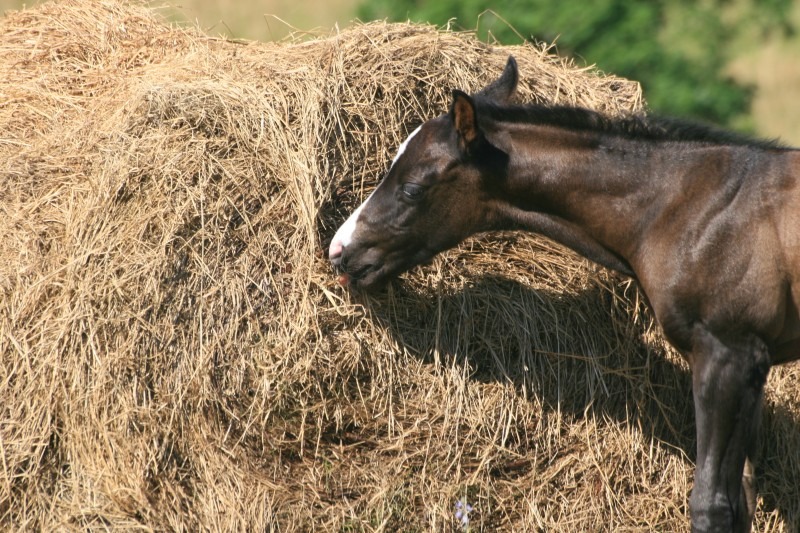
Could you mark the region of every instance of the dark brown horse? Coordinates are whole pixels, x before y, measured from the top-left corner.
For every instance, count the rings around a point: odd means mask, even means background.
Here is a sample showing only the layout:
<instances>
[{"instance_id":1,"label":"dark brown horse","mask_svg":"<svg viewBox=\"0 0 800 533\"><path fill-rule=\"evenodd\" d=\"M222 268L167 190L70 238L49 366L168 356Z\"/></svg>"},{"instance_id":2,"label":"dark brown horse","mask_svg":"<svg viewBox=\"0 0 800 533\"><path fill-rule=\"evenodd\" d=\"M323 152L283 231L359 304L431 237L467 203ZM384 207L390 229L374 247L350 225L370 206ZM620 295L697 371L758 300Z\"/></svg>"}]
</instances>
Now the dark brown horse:
<instances>
[{"instance_id":1,"label":"dark brown horse","mask_svg":"<svg viewBox=\"0 0 800 533\"><path fill-rule=\"evenodd\" d=\"M759 428L763 389L771 365L796 360L800 354L800 152L701 126L647 118L613 119L578 108L509 105L519 77L512 57L499 80L473 96L455 90L449 113L425 123L405 141L382 183L339 229L330 245L329 258L342 271L341 283L366 288L376 286L478 232L502 229L521 229L536 232L567 245L593 261L637 279L669 341L683 353L691 366L697 425L697 461L695 482L690 501L693 531L748 531L756 502L751 460Z\"/></svg>"}]
</instances>

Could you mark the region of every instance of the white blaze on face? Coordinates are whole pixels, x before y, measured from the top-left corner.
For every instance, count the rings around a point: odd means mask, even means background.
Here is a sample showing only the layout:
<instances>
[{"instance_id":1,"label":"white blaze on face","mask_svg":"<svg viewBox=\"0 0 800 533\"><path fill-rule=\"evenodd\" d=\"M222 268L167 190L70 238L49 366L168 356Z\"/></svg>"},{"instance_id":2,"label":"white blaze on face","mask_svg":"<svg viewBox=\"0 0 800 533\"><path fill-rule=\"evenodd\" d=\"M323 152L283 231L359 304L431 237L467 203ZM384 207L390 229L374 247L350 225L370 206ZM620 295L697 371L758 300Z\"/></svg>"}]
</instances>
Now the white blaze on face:
<instances>
[{"instance_id":1,"label":"white blaze on face","mask_svg":"<svg viewBox=\"0 0 800 533\"><path fill-rule=\"evenodd\" d=\"M364 207L372 196L372 193L369 198L360 205L337 231L329 247L329 259L337 259L341 254L343 249L351 243L356 227L357 218ZM420 130L421 126L412 132L409 136L400 146L390 168L396 163L405 151L410 141Z\"/></svg>"},{"instance_id":2,"label":"white blaze on face","mask_svg":"<svg viewBox=\"0 0 800 533\"><path fill-rule=\"evenodd\" d=\"M393 160L390 169L391 169L405 151L410 141L420 130L422 126L419 126L412 132L400 146L397 154Z\"/></svg>"}]
</instances>

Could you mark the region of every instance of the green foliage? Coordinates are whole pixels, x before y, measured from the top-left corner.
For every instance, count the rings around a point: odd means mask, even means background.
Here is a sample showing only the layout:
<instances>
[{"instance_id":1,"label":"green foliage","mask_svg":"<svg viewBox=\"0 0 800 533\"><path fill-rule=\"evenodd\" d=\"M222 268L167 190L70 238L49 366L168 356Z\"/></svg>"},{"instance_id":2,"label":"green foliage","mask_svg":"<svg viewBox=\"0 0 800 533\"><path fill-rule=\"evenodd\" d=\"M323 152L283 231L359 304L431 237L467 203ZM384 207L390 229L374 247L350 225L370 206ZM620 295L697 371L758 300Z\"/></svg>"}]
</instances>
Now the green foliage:
<instances>
[{"instance_id":1,"label":"green foliage","mask_svg":"<svg viewBox=\"0 0 800 533\"><path fill-rule=\"evenodd\" d=\"M519 43L522 37L556 43L560 53L572 55L605 71L641 81L650 107L658 113L699 118L723 124L740 124L749 111L752 88L738 83L725 73L725 69L737 40L744 34L760 37L772 31L791 32L787 22L792 0L752 0L658 0L642 2L623 0L597 0L590 2L579 0L506 0L493 12L488 10L493 3L482 0L365 0L359 9L360 18L425 21L441 25L454 22L462 27L477 28L482 37L490 35L503 44Z\"/></svg>"}]
</instances>

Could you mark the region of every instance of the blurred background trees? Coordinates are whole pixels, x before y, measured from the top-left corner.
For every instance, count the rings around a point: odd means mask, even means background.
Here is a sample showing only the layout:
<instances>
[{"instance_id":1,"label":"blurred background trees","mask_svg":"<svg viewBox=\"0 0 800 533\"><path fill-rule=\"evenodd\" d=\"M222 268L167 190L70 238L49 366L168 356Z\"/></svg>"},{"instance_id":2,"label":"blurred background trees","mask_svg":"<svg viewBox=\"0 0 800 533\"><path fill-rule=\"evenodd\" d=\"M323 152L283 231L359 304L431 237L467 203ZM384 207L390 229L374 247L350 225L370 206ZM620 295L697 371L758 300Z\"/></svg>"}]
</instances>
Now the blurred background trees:
<instances>
[{"instance_id":1,"label":"blurred background trees","mask_svg":"<svg viewBox=\"0 0 800 533\"><path fill-rule=\"evenodd\" d=\"M642 82L649 108L663 114L693 117L748 130L753 85L734 78L727 67L747 40L754 40L774 34L788 35L793 31L789 19L792 0L745 1L719 0L657 0L638 2L623 0L597 0L590 2L579 0L506 0L500 3L483 0L362 0L357 13L362 20L378 19L424 21L440 25L449 24L477 30L482 37L495 39L502 44L518 43L525 39L556 43L559 53L576 57L580 63L596 64L601 70Z\"/></svg>"},{"instance_id":2,"label":"blurred background trees","mask_svg":"<svg viewBox=\"0 0 800 533\"><path fill-rule=\"evenodd\" d=\"M767 136L779 136L786 141L800 146L800 36L794 35L794 26L800 23L800 2L785 0L596 0L589 2L578 0L361 0L165 0L163 14L174 21L198 25L209 34L253 40L279 40L295 30L314 30L325 35L337 24L343 28L354 19L427 22L459 29L476 30L481 39L492 39L502 44L516 44L528 39L556 43L559 54L574 57L578 65L597 65L601 70L640 81L651 110L661 114L688 116ZM0 11L38 4L40 0L0 0Z\"/></svg>"}]
</instances>

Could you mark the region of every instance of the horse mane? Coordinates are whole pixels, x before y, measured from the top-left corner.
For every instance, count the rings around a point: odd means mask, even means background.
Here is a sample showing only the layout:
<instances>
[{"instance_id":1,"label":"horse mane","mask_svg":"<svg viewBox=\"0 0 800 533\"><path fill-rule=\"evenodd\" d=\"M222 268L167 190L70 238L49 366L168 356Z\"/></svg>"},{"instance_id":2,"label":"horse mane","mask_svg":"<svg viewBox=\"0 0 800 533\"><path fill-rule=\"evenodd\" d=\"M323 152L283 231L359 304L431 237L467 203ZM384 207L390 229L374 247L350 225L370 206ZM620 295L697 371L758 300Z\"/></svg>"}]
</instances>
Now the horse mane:
<instances>
[{"instance_id":1,"label":"horse mane","mask_svg":"<svg viewBox=\"0 0 800 533\"><path fill-rule=\"evenodd\" d=\"M702 123L683 119L637 114L620 117L611 117L586 108L566 106L549 106L536 104L509 106L502 106L483 100L477 100L476 103L481 111L488 113L491 118L504 122L542 124L580 131L590 131L637 140L700 143L704 144L745 146L765 150L786 150L791 149L777 140L765 140Z\"/></svg>"}]
</instances>

